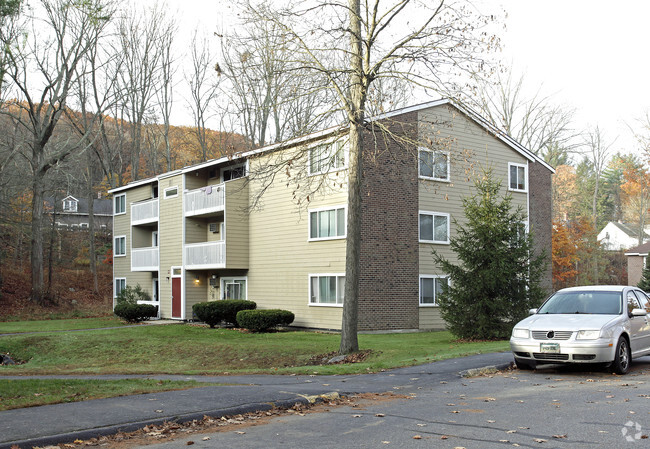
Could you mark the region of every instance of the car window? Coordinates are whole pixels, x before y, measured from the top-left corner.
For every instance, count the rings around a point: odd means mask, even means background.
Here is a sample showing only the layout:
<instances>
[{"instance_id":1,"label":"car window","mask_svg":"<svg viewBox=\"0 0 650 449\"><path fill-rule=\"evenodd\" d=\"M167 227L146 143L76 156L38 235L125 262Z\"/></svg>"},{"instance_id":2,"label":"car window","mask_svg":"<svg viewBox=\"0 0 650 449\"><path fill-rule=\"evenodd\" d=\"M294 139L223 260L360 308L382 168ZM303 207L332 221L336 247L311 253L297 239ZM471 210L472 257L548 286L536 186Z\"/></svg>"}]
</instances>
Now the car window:
<instances>
[{"instance_id":1,"label":"car window","mask_svg":"<svg viewBox=\"0 0 650 449\"><path fill-rule=\"evenodd\" d=\"M627 302L628 312L630 312L631 313L633 309L640 308L640 305L638 300L634 292L635 291L630 290L627 294Z\"/></svg>"},{"instance_id":2,"label":"car window","mask_svg":"<svg viewBox=\"0 0 650 449\"><path fill-rule=\"evenodd\" d=\"M641 291L636 291L637 296L641 304L641 307L645 309L647 311L646 312L650 313L650 299L646 293Z\"/></svg>"},{"instance_id":3,"label":"car window","mask_svg":"<svg viewBox=\"0 0 650 449\"><path fill-rule=\"evenodd\" d=\"M539 308L537 313L542 314L607 314L616 315L622 312L622 296L621 292L609 291L575 291L557 292L553 295Z\"/></svg>"}]
</instances>

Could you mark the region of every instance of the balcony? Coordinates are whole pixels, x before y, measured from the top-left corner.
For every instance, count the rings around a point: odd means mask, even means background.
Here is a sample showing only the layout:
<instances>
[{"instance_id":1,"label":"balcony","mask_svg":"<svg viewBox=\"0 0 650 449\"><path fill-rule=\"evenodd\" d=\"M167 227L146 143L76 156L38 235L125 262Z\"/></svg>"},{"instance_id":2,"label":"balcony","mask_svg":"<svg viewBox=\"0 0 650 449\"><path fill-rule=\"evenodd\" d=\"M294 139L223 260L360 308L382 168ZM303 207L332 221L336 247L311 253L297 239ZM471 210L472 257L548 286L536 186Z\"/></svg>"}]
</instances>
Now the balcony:
<instances>
[{"instance_id":1,"label":"balcony","mask_svg":"<svg viewBox=\"0 0 650 449\"><path fill-rule=\"evenodd\" d=\"M132 204L131 207L131 225L137 225L153 223L158 221L159 200L157 198L150 200Z\"/></svg>"},{"instance_id":2,"label":"balcony","mask_svg":"<svg viewBox=\"0 0 650 449\"><path fill-rule=\"evenodd\" d=\"M147 247L145 248L134 248L131 252L131 271L158 271L159 267L159 247Z\"/></svg>"},{"instance_id":3,"label":"balcony","mask_svg":"<svg viewBox=\"0 0 650 449\"><path fill-rule=\"evenodd\" d=\"M222 242L209 242L189 244L185 245L185 267L188 269L200 269L221 268L225 267L225 242L221 241Z\"/></svg>"},{"instance_id":4,"label":"balcony","mask_svg":"<svg viewBox=\"0 0 650 449\"><path fill-rule=\"evenodd\" d=\"M225 200L225 188L224 183L220 184L203 187L199 189L191 190L184 193L184 210L185 216L193 216L211 213L224 210Z\"/></svg>"}]
</instances>

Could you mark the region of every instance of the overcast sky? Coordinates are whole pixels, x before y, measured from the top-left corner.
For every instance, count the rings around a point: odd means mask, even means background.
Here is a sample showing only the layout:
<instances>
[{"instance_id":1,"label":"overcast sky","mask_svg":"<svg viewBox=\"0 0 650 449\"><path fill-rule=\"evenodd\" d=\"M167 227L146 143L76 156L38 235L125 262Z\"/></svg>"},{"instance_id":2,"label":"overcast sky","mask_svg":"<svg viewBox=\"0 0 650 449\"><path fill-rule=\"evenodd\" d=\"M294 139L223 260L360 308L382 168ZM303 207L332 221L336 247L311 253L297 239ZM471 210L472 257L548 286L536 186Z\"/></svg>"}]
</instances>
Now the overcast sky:
<instances>
[{"instance_id":1,"label":"overcast sky","mask_svg":"<svg viewBox=\"0 0 650 449\"><path fill-rule=\"evenodd\" d=\"M650 45L650 2L639 0L620 0L616 2L595 0L475 0L478 8L485 13L499 12L501 6L507 11L506 28L502 36L504 61L512 68L515 75L524 74L526 87L532 92L539 89L559 104L575 109L576 129L581 131L599 124L609 142L616 140L612 150L626 152L633 151L634 141L629 126L638 127L637 122L650 108L650 57L648 49ZM178 8L184 24L190 27L181 29L181 33L188 35L198 22L209 32L228 25L219 11L233 11L226 0L167 0L172 9Z\"/></svg>"}]
</instances>

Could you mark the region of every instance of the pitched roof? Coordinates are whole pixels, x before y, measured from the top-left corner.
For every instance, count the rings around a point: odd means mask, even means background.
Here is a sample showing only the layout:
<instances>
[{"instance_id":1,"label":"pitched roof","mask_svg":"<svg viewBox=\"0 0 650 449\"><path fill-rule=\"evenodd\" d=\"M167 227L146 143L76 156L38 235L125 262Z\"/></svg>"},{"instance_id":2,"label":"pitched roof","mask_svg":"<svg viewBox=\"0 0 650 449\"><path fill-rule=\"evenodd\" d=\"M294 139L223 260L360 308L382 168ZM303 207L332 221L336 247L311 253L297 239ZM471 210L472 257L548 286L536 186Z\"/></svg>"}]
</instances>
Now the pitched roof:
<instances>
[{"instance_id":1,"label":"pitched roof","mask_svg":"<svg viewBox=\"0 0 650 449\"><path fill-rule=\"evenodd\" d=\"M467 106L448 98L444 98L406 107L368 118L368 123L394 117L404 114L444 105L452 106L498 139L530 161L539 163L555 174L555 169L541 158L533 153L503 131L490 123L478 113ZM293 146L312 140L323 138L345 130L348 126L340 125L303 136L296 137L292 139L245 152L214 159L171 172L158 175L151 178L135 181L109 190L108 193L116 193L137 186L153 182L162 177L167 177L171 173L176 174L180 172L192 171L230 161L234 162L240 159L246 159L255 155Z\"/></svg>"},{"instance_id":2,"label":"pitched roof","mask_svg":"<svg viewBox=\"0 0 650 449\"><path fill-rule=\"evenodd\" d=\"M631 248L625 252L626 257L627 256L647 256L650 251L650 242L648 242L633 248Z\"/></svg>"},{"instance_id":3,"label":"pitched roof","mask_svg":"<svg viewBox=\"0 0 650 449\"><path fill-rule=\"evenodd\" d=\"M628 236L632 238L638 238L638 230L634 229L631 224L624 223L618 222L612 222L607 223L616 227ZM643 240L650 239L650 234L644 231L643 234Z\"/></svg>"}]
</instances>

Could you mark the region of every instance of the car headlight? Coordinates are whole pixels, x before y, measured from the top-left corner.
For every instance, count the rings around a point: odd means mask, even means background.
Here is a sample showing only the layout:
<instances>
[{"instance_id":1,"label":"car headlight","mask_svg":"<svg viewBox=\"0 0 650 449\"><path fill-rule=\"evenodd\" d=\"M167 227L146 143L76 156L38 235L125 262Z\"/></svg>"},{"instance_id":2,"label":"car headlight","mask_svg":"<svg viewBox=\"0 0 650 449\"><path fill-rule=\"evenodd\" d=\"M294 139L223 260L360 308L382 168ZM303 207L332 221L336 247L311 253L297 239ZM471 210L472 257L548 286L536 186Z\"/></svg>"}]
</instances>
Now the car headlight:
<instances>
[{"instance_id":1,"label":"car headlight","mask_svg":"<svg viewBox=\"0 0 650 449\"><path fill-rule=\"evenodd\" d=\"M598 339L600 336L600 331L598 330L579 330L576 338L579 339Z\"/></svg>"},{"instance_id":2,"label":"car headlight","mask_svg":"<svg viewBox=\"0 0 650 449\"><path fill-rule=\"evenodd\" d=\"M512 337L517 338L522 338L526 339L530 337L528 329L514 328L512 332Z\"/></svg>"}]
</instances>

